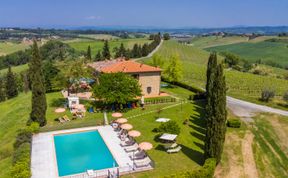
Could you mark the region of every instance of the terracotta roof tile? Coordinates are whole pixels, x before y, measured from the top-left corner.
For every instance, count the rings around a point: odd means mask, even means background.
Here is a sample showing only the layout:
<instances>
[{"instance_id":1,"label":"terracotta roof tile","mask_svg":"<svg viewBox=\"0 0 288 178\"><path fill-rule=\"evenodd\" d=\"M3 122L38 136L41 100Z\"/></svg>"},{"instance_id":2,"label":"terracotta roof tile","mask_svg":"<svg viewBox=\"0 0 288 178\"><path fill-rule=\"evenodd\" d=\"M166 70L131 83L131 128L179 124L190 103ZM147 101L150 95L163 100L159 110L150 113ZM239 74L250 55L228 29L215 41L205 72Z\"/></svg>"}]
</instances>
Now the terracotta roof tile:
<instances>
[{"instance_id":1,"label":"terracotta roof tile","mask_svg":"<svg viewBox=\"0 0 288 178\"><path fill-rule=\"evenodd\" d=\"M97 71L107 73L114 73L119 72L128 73L132 73L151 72L160 72L161 70L160 68L151 66L145 64L139 63L131 60L115 59L117 60L104 61L96 62L89 64L88 65L93 68Z\"/></svg>"}]
</instances>

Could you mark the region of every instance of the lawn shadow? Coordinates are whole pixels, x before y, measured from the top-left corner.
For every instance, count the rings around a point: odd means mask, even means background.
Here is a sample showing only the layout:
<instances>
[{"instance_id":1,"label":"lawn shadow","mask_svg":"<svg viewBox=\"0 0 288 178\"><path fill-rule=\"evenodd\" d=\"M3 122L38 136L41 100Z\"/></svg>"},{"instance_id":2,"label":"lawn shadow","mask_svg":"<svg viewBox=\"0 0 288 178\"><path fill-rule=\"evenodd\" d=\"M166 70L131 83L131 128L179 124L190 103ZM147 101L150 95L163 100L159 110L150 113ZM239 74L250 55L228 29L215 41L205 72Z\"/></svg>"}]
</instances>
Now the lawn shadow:
<instances>
[{"instance_id":1,"label":"lawn shadow","mask_svg":"<svg viewBox=\"0 0 288 178\"><path fill-rule=\"evenodd\" d=\"M196 150L190 148L184 145L181 145L182 149L182 152L188 157L199 165L203 166L201 165L203 165L205 160L204 158L204 154Z\"/></svg>"},{"instance_id":2,"label":"lawn shadow","mask_svg":"<svg viewBox=\"0 0 288 178\"><path fill-rule=\"evenodd\" d=\"M56 98L58 99L53 99L51 103L50 104L51 107L64 107L65 103L66 103L66 99L64 98Z\"/></svg>"},{"instance_id":3,"label":"lawn shadow","mask_svg":"<svg viewBox=\"0 0 288 178\"><path fill-rule=\"evenodd\" d=\"M205 134L206 130L206 125L205 112L204 105L205 107L205 102L203 101L198 101L194 104L196 105L195 109L196 108L195 112L196 114L191 115L189 121L193 124L190 124L188 125L196 131L200 133Z\"/></svg>"},{"instance_id":4,"label":"lawn shadow","mask_svg":"<svg viewBox=\"0 0 288 178\"><path fill-rule=\"evenodd\" d=\"M166 152L165 146L161 144L158 144L155 148L155 150L164 151Z\"/></svg>"},{"instance_id":5,"label":"lawn shadow","mask_svg":"<svg viewBox=\"0 0 288 178\"><path fill-rule=\"evenodd\" d=\"M197 146L202 150L203 150L204 153L204 144L198 143L199 142L195 142L193 143Z\"/></svg>"},{"instance_id":6,"label":"lawn shadow","mask_svg":"<svg viewBox=\"0 0 288 178\"><path fill-rule=\"evenodd\" d=\"M192 136L193 136L200 140L204 141L205 139L205 134L200 134L196 132L190 132Z\"/></svg>"}]
</instances>

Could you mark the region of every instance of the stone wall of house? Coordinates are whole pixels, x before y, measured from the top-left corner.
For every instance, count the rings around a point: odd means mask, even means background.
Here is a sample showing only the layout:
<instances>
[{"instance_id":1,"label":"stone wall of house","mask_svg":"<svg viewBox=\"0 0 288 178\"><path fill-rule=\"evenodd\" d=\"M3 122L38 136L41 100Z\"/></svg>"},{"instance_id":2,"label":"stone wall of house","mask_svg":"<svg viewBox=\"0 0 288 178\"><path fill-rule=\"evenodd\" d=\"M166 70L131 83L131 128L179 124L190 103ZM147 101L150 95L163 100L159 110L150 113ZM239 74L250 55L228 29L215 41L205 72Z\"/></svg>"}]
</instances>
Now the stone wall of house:
<instances>
[{"instance_id":1,"label":"stone wall of house","mask_svg":"<svg viewBox=\"0 0 288 178\"><path fill-rule=\"evenodd\" d=\"M139 76L139 82L141 86L143 96L152 96L159 95L160 93L160 88L161 76L161 72L149 72L145 73L140 73Z\"/></svg>"}]
</instances>

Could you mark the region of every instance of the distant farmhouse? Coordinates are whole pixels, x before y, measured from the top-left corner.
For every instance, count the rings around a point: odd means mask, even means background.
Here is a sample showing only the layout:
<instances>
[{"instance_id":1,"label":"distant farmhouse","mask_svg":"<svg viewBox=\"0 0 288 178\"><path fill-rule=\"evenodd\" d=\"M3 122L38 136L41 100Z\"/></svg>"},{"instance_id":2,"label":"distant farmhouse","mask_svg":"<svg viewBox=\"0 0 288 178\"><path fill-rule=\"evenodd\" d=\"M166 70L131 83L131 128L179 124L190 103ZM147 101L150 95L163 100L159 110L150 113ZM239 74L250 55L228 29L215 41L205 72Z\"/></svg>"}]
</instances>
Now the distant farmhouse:
<instances>
[{"instance_id":1,"label":"distant farmhouse","mask_svg":"<svg viewBox=\"0 0 288 178\"><path fill-rule=\"evenodd\" d=\"M102 73L114 73L121 72L126 73L138 80L142 90L142 95L148 97L146 96L151 97L160 95L161 70L160 68L151 66L133 61L131 60L125 60L121 58L117 59L104 61L95 62L87 65L89 66L95 70L95 74L98 75Z\"/></svg>"}]
</instances>

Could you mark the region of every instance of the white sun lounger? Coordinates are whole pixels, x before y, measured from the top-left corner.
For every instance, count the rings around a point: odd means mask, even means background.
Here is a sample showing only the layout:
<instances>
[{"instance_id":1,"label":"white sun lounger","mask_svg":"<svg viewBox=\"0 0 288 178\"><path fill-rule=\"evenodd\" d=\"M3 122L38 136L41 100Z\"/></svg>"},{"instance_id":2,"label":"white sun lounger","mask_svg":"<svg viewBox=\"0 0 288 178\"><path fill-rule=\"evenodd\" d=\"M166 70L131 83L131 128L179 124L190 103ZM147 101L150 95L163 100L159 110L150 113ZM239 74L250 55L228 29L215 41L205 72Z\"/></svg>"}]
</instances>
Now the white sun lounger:
<instances>
[{"instance_id":1,"label":"white sun lounger","mask_svg":"<svg viewBox=\"0 0 288 178\"><path fill-rule=\"evenodd\" d=\"M134 151L138 149L138 144L136 143L130 146L124 147L125 151L128 152Z\"/></svg>"},{"instance_id":2,"label":"white sun lounger","mask_svg":"<svg viewBox=\"0 0 288 178\"><path fill-rule=\"evenodd\" d=\"M134 161L134 165L135 163L136 167L143 167L148 166L151 162L150 158L148 157L143 158L145 159L135 160Z\"/></svg>"},{"instance_id":3,"label":"white sun lounger","mask_svg":"<svg viewBox=\"0 0 288 178\"><path fill-rule=\"evenodd\" d=\"M183 147L179 146L173 149L169 149L168 148L167 153L175 153L179 152L182 148Z\"/></svg>"},{"instance_id":4,"label":"white sun lounger","mask_svg":"<svg viewBox=\"0 0 288 178\"><path fill-rule=\"evenodd\" d=\"M136 160L143 159L147 156L145 152L143 151L138 151L136 152L130 156L130 158Z\"/></svg>"}]
</instances>

